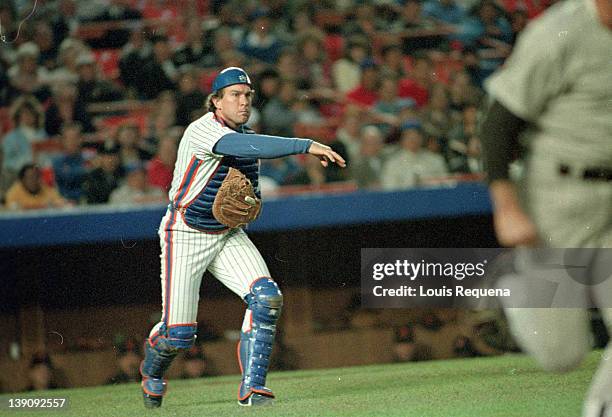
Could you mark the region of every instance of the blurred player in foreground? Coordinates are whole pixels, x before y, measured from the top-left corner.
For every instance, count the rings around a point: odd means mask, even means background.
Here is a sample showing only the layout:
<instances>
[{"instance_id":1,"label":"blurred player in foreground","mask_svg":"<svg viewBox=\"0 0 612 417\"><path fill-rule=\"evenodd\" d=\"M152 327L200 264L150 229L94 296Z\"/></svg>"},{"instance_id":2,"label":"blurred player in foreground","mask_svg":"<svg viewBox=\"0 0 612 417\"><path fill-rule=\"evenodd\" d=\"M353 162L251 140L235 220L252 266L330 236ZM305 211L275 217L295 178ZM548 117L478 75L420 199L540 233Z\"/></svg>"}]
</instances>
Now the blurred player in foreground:
<instances>
[{"instance_id":1,"label":"blurred player in foreground","mask_svg":"<svg viewBox=\"0 0 612 417\"><path fill-rule=\"evenodd\" d=\"M612 248L612 0L567 0L552 7L541 17L530 24L519 38L518 43L503 69L489 79L486 88L494 100L483 123L482 136L485 158L494 208L494 223L499 242L510 247L591 248ZM509 308L507 312L511 327L520 344L546 369L561 372L576 368L590 347L588 312L582 308L517 309ZM583 413L583 417L612 417L612 344L609 344L586 398ZM612 331L612 309L608 308L612 297L612 281L609 277L604 283L583 287L582 293L573 294L576 299L590 297L601 310L608 328ZM508 167L521 138L529 149L523 178L518 188L509 178Z\"/></svg>"},{"instance_id":2,"label":"blurred player in foreground","mask_svg":"<svg viewBox=\"0 0 612 417\"><path fill-rule=\"evenodd\" d=\"M246 406L269 404L275 395L265 385L276 328L282 305L282 295L259 252L241 227L258 218L261 206L258 182L259 158L275 158L306 152L319 158L325 168L331 162L345 167L345 160L329 147L308 139L286 138L254 134L245 125L250 116L253 93L249 76L241 68L229 67L220 72L213 82L213 92L207 100L208 113L188 126L180 143L172 185L169 196L171 202L159 228L161 247L161 271L163 310L162 321L153 328L145 344L145 358L141 366L144 406L151 408L160 407L166 388L164 374L179 351L188 349L195 343L200 282L206 269L226 286L244 300L247 306L238 347L238 358L242 374L238 395L239 404Z\"/></svg>"}]
</instances>

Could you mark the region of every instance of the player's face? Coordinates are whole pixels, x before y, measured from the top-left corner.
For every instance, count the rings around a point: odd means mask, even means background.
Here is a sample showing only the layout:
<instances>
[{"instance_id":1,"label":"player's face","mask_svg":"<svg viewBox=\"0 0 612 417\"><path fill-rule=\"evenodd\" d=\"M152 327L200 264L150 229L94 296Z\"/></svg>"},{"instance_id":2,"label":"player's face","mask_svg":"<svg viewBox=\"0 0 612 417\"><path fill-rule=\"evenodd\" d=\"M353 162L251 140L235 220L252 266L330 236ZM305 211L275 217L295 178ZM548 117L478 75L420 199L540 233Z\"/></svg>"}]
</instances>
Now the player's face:
<instances>
[{"instance_id":1,"label":"player's face","mask_svg":"<svg viewBox=\"0 0 612 417\"><path fill-rule=\"evenodd\" d=\"M247 122L250 116L253 93L250 86L245 84L238 84L227 87L225 90L222 98L217 100L215 104L222 117L230 127L235 127L243 124Z\"/></svg>"}]
</instances>

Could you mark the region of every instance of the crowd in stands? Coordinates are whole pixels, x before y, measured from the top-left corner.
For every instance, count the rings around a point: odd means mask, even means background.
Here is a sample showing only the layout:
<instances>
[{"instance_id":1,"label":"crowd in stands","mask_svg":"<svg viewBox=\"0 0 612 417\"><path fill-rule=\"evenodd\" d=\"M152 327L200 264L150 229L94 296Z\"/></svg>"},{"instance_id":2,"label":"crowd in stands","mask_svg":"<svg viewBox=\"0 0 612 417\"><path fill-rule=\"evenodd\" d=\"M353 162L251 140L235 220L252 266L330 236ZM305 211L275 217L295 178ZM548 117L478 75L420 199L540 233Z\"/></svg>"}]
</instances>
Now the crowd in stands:
<instances>
[{"instance_id":1,"label":"crowd in stands","mask_svg":"<svg viewBox=\"0 0 612 417\"><path fill-rule=\"evenodd\" d=\"M404 189L431 184L452 174L474 179L482 170L477 124L485 79L502 64L527 21L542 12L554 0L374 0L302 1L266 0L236 1L194 0L96 0L92 1L52 0L39 4L28 19L34 1L6 1L0 4L1 37L0 66L0 206L10 211L91 204L135 204L166 201L178 145L186 125L204 114L204 103L216 73L226 66L243 66L252 77L256 94L249 126L260 133L311 138L327 143L347 159L349 169L322 169L315 159L299 156L261 162L263 194L290 185L317 187L336 181L357 188Z\"/></svg>"}]
</instances>

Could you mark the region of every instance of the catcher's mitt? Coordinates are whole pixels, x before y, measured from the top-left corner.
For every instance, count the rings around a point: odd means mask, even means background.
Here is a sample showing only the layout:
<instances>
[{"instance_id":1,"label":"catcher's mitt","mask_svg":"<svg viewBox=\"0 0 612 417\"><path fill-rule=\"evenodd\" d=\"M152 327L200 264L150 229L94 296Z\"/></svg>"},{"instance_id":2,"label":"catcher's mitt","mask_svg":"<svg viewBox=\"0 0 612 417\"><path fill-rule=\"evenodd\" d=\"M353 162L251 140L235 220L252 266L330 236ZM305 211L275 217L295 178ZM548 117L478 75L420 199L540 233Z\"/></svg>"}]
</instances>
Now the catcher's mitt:
<instances>
[{"instance_id":1,"label":"catcher's mitt","mask_svg":"<svg viewBox=\"0 0 612 417\"><path fill-rule=\"evenodd\" d=\"M249 179L241 172L234 168L230 168L228 173L217 193L212 208L215 219L228 227L233 228L245 225L257 218L260 212L261 206L261 201L256 196L252 185Z\"/></svg>"}]
</instances>

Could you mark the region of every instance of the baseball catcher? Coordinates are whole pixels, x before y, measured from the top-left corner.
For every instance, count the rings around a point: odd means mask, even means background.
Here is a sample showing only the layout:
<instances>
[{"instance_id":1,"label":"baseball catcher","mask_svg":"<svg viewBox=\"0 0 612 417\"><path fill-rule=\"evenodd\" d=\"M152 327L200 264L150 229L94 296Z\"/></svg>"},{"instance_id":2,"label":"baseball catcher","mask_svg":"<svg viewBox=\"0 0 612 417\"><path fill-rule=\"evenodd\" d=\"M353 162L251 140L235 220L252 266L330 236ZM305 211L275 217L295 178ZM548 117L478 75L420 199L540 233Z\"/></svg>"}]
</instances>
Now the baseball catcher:
<instances>
[{"instance_id":1,"label":"baseball catcher","mask_svg":"<svg viewBox=\"0 0 612 417\"><path fill-rule=\"evenodd\" d=\"M331 162L345 167L345 160L329 147L308 139L278 137L256 134L245 125L250 115L253 94L249 77L241 68L231 67L219 72L213 83L213 91L208 100L208 113L188 126L180 142L173 180L169 195L170 204L159 228L161 251L161 275L163 310L162 320L155 325L145 343L145 358L141 366L144 405L149 408L160 407L166 391L165 373L178 353L191 347L196 339L200 282L205 271L209 271L245 302L246 308L238 350L238 359L242 376L238 394L239 404L245 406L263 405L271 402L275 394L265 385L278 320L283 302L283 296L277 284L272 278L263 258L242 227L255 220L261 212L261 197L259 187L259 158L274 158L303 153L317 156L324 168Z\"/></svg>"}]
</instances>

